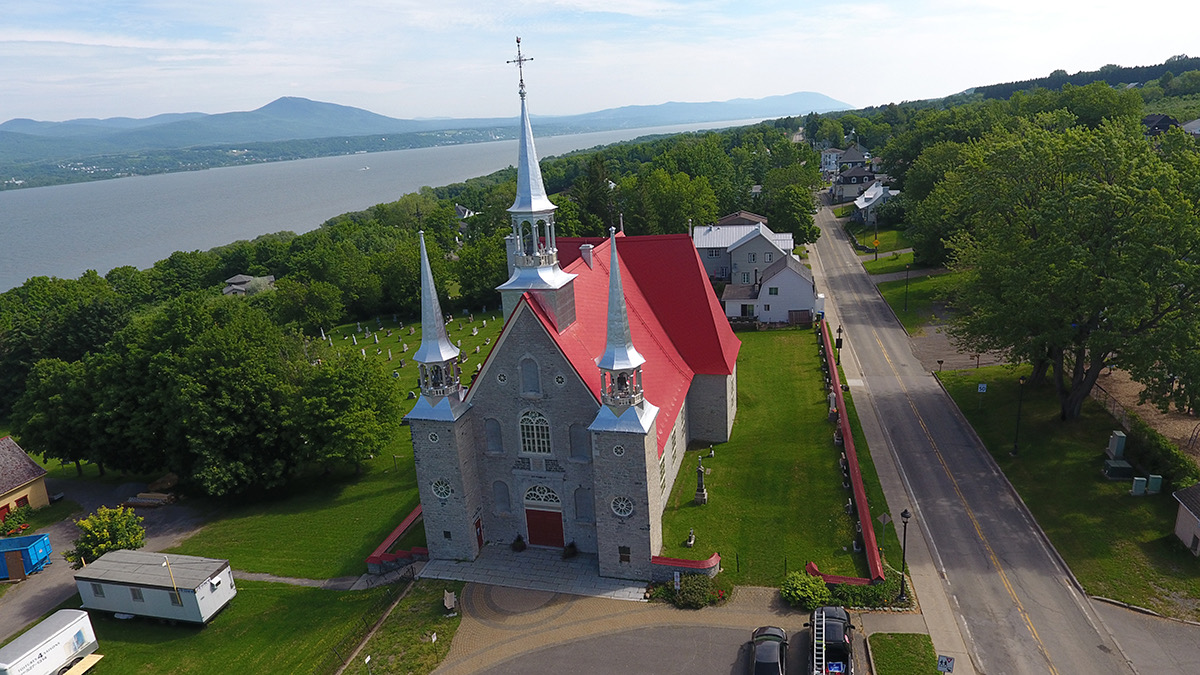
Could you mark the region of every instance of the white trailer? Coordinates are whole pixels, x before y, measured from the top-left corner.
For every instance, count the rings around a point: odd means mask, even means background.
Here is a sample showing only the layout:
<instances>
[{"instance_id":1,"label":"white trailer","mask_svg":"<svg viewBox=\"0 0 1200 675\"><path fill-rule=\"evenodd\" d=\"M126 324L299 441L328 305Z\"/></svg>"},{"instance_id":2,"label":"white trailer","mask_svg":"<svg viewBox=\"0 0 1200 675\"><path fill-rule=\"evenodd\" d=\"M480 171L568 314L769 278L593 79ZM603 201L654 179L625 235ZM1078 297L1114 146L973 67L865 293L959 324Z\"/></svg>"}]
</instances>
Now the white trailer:
<instances>
[{"instance_id":1,"label":"white trailer","mask_svg":"<svg viewBox=\"0 0 1200 675\"><path fill-rule=\"evenodd\" d=\"M0 675L78 675L86 672L103 657L94 653L98 646L95 634L87 613L80 610L62 609L45 619L28 631L0 649Z\"/></svg>"}]
</instances>

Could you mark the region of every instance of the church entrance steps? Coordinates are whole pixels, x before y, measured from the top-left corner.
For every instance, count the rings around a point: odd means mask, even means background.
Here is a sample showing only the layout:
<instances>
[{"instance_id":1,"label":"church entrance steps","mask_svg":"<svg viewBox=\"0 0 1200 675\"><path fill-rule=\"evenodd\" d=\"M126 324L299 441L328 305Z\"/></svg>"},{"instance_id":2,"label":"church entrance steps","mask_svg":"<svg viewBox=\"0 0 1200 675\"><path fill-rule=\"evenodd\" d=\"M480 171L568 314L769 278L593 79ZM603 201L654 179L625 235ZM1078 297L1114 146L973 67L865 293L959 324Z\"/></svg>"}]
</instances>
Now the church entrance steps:
<instances>
[{"instance_id":1,"label":"church entrance steps","mask_svg":"<svg viewBox=\"0 0 1200 675\"><path fill-rule=\"evenodd\" d=\"M475 561L429 560L419 574L419 578L465 581L528 590L635 601L644 601L646 582L599 577L598 562L594 554L581 553L564 560L560 549L546 549L528 548L520 552L514 552L508 547L486 546Z\"/></svg>"}]
</instances>

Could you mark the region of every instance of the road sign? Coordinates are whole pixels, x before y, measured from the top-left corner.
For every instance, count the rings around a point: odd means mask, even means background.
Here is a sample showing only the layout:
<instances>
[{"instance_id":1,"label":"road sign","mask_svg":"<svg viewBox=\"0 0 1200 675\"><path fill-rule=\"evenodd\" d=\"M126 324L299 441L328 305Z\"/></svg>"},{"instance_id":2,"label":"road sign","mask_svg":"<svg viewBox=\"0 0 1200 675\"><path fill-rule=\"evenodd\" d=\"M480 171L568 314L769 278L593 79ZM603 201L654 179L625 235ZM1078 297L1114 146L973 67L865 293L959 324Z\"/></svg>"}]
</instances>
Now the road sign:
<instances>
[{"instance_id":1,"label":"road sign","mask_svg":"<svg viewBox=\"0 0 1200 675\"><path fill-rule=\"evenodd\" d=\"M954 668L954 657L951 657L942 655L938 655L937 667L939 672L953 673Z\"/></svg>"},{"instance_id":2,"label":"road sign","mask_svg":"<svg viewBox=\"0 0 1200 675\"><path fill-rule=\"evenodd\" d=\"M892 520L889 514L885 512L880 515L877 519L882 525L886 526Z\"/></svg>"},{"instance_id":3,"label":"road sign","mask_svg":"<svg viewBox=\"0 0 1200 675\"><path fill-rule=\"evenodd\" d=\"M986 393L987 389L987 384L985 383L980 383L978 386L978 393Z\"/></svg>"},{"instance_id":4,"label":"road sign","mask_svg":"<svg viewBox=\"0 0 1200 675\"><path fill-rule=\"evenodd\" d=\"M880 244L880 240L878 239L874 239L873 241L874 247L878 248Z\"/></svg>"}]
</instances>

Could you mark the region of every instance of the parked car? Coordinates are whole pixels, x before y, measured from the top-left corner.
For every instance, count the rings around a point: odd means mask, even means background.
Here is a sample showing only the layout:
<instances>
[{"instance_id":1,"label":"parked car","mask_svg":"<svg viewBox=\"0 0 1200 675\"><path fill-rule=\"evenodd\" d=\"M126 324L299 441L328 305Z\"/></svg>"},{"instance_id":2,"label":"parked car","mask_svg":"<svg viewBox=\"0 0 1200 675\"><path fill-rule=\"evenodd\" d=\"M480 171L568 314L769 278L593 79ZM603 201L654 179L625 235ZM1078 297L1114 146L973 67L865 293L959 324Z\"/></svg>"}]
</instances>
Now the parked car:
<instances>
[{"instance_id":1,"label":"parked car","mask_svg":"<svg viewBox=\"0 0 1200 675\"><path fill-rule=\"evenodd\" d=\"M755 629L752 634L751 645L751 663L750 674L755 675L782 675L786 674L787 634L782 628L766 626Z\"/></svg>"},{"instance_id":2,"label":"parked car","mask_svg":"<svg viewBox=\"0 0 1200 675\"><path fill-rule=\"evenodd\" d=\"M812 612L809 623L804 624L812 631L812 645L809 675L854 675L853 635L854 627L846 610L840 607L820 607Z\"/></svg>"}]
</instances>

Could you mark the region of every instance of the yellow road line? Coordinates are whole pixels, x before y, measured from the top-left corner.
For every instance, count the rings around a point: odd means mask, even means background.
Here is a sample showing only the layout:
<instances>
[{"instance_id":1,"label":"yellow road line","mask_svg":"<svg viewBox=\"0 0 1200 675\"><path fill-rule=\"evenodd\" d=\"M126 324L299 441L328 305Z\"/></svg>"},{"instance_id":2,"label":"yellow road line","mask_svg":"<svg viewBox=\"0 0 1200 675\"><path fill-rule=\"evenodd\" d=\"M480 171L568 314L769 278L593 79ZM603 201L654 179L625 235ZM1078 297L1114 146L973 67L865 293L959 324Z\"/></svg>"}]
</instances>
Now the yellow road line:
<instances>
[{"instance_id":1,"label":"yellow road line","mask_svg":"<svg viewBox=\"0 0 1200 675\"><path fill-rule=\"evenodd\" d=\"M966 500L955 477L949 469L938 446L911 397L895 365L892 361L876 330L872 327L872 334L879 348L879 353L883 355L894 375L915 417L922 429L938 461L951 483L989 558L997 570L1002 583L1028 628L1049 668L1049 672L1058 675L1057 671L1049 656L1048 652L1023 604L1016 594L1004 568L983 532L980 524Z\"/></svg>"}]
</instances>

